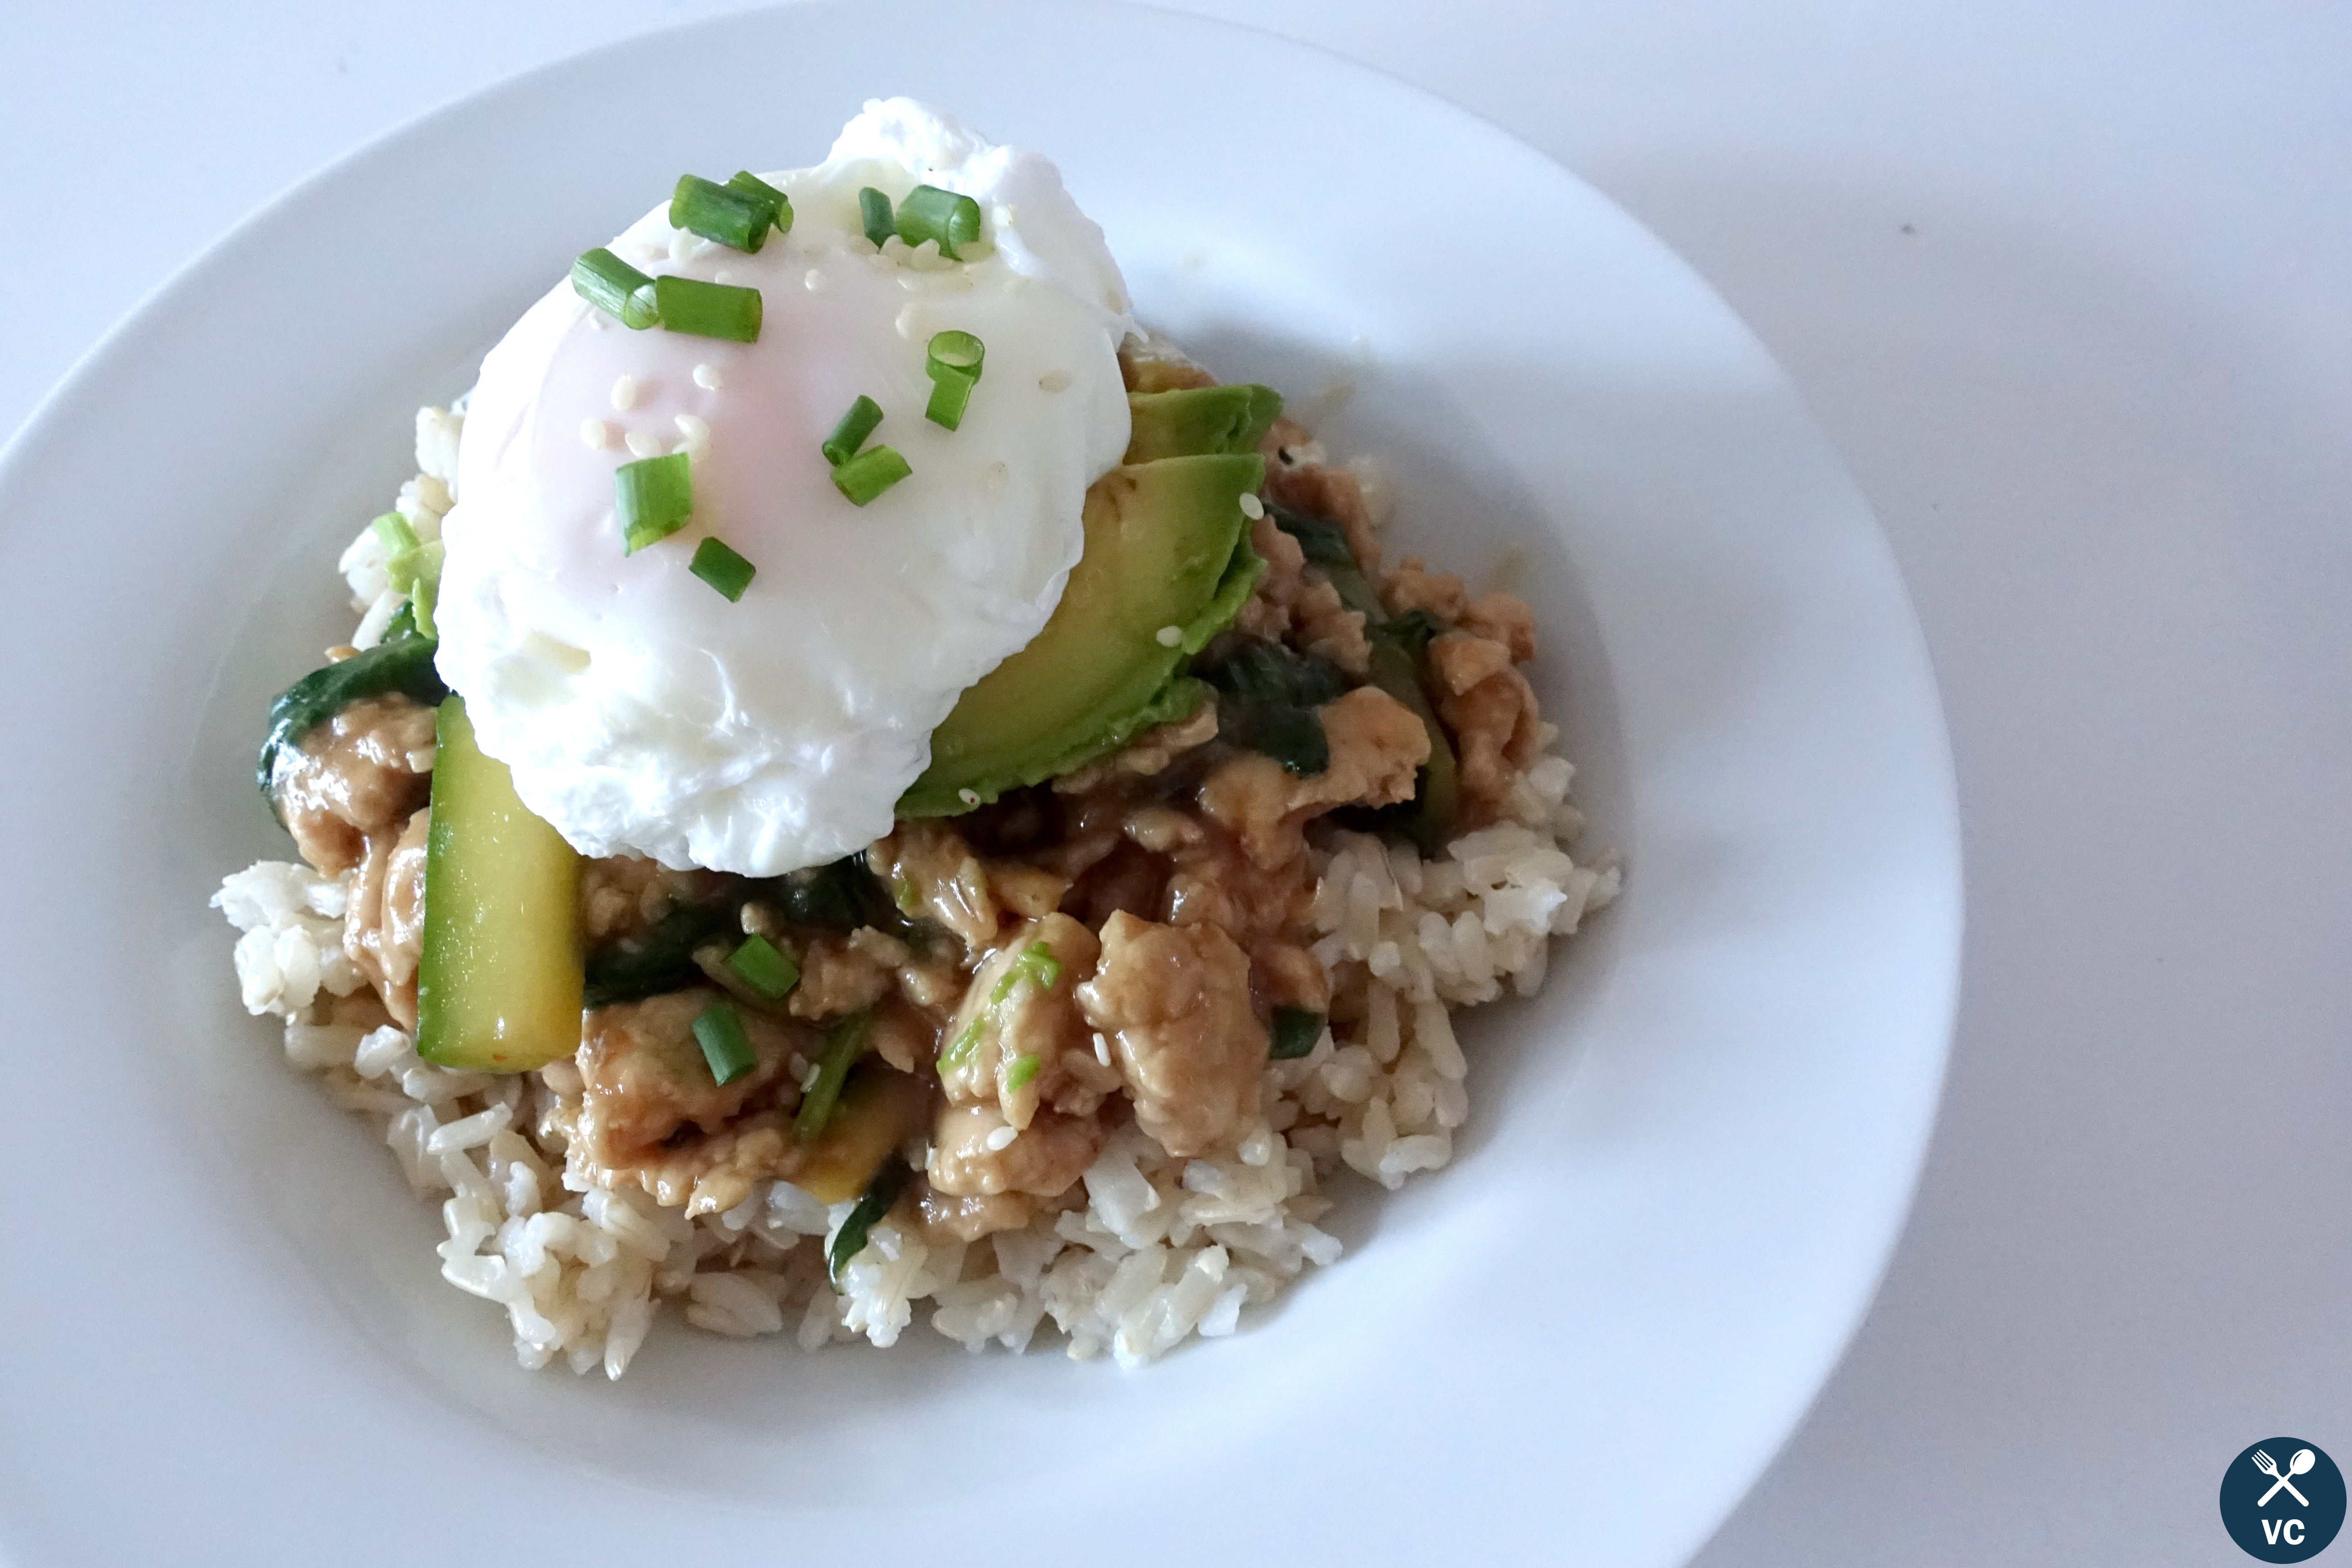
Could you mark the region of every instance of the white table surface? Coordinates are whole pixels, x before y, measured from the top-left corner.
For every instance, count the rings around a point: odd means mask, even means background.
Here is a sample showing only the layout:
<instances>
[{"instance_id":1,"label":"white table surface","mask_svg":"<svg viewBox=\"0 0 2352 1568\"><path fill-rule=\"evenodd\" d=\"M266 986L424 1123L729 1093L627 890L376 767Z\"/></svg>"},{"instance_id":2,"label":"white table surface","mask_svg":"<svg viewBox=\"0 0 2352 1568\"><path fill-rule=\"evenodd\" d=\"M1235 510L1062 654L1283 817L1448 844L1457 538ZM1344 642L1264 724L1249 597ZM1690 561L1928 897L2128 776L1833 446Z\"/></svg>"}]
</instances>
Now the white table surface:
<instances>
[{"instance_id":1,"label":"white table surface","mask_svg":"<svg viewBox=\"0 0 2352 1568\"><path fill-rule=\"evenodd\" d=\"M2352 1457L2352 10L2303 0L2121 4L1858 0L1210 0L1191 6L1325 45L1481 111L1601 186L1688 258L1756 328L1794 375L1883 519L1926 628L1957 750L1970 877L1966 981L1947 1099L1914 1215L1874 1310L1809 1418L1699 1564L2205 1564L2243 1561L2219 1529L2213 1500L2223 1467L2247 1443L2288 1432ZM13 429L104 331L184 260L284 185L429 106L579 48L732 6L709 0L376 0L368 5L90 0L0 7L0 431Z\"/></svg>"}]
</instances>

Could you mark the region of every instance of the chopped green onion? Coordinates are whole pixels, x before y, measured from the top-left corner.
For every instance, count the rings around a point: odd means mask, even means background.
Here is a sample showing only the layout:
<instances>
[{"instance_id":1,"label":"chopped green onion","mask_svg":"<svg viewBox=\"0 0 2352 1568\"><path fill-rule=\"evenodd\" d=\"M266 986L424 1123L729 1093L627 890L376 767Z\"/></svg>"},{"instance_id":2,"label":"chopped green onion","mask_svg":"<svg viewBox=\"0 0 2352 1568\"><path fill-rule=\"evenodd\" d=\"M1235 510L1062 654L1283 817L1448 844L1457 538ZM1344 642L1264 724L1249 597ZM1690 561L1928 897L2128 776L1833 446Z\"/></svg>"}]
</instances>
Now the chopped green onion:
<instances>
[{"instance_id":1,"label":"chopped green onion","mask_svg":"<svg viewBox=\"0 0 2352 1568\"><path fill-rule=\"evenodd\" d=\"M925 418L951 431L957 429L970 400L975 379L970 374L950 370L933 370L933 389L925 409Z\"/></svg>"},{"instance_id":2,"label":"chopped green onion","mask_svg":"<svg viewBox=\"0 0 2352 1568\"><path fill-rule=\"evenodd\" d=\"M1020 962L1040 989L1050 989L1056 984L1062 973L1063 965L1045 942L1034 942L1024 952Z\"/></svg>"},{"instance_id":3,"label":"chopped green onion","mask_svg":"<svg viewBox=\"0 0 2352 1568\"><path fill-rule=\"evenodd\" d=\"M866 237L878 247L898 232L892 211L892 204L885 193L875 187L867 186L860 189L858 195L863 230Z\"/></svg>"},{"instance_id":4,"label":"chopped green onion","mask_svg":"<svg viewBox=\"0 0 2352 1568\"><path fill-rule=\"evenodd\" d=\"M827 1251L828 1279L838 1294L838 1279L844 1268L866 1248L872 1226L887 1215L908 1177L908 1168L902 1160L892 1157L877 1172L842 1226Z\"/></svg>"},{"instance_id":5,"label":"chopped green onion","mask_svg":"<svg viewBox=\"0 0 2352 1568\"><path fill-rule=\"evenodd\" d=\"M821 451L830 465L837 468L851 458L882 420L884 415L878 405L867 395L860 395L837 424L833 433L821 446Z\"/></svg>"},{"instance_id":6,"label":"chopped green onion","mask_svg":"<svg viewBox=\"0 0 2352 1568\"><path fill-rule=\"evenodd\" d=\"M571 279L576 293L634 331L654 326L660 318L654 279L625 262L607 248L600 247L583 253L572 265Z\"/></svg>"},{"instance_id":7,"label":"chopped green onion","mask_svg":"<svg viewBox=\"0 0 2352 1568\"><path fill-rule=\"evenodd\" d=\"M961 330L947 330L933 334L927 344L927 373L935 376L942 370L957 372L977 379L982 373L985 353L983 342L975 334Z\"/></svg>"},{"instance_id":8,"label":"chopped green onion","mask_svg":"<svg viewBox=\"0 0 2352 1568\"><path fill-rule=\"evenodd\" d=\"M961 1065L970 1058L978 1047L986 1021L986 1013L975 1016L938 1060L938 1067L942 1074Z\"/></svg>"},{"instance_id":9,"label":"chopped green onion","mask_svg":"<svg viewBox=\"0 0 2352 1568\"><path fill-rule=\"evenodd\" d=\"M670 226L745 252L759 252L778 216L775 198L759 195L730 184L723 185L688 173L677 181L667 213Z\"/></svg>"},{"instance_id":10,"label":"chopped green onion","mask_svg":"<svg viewBox=\"0 0 2352 1568\"><path fill-rule=\"evenodd\" d=\"M982 216L979 205L972 197L926 184L917 186L898 206L897 226L899 237L910 248L929 240L936 240L940 255L950 259L961 259L959 247L975 242L981 236Z\"/></svg>"},{"instance_id":11,"label":"chopped green onion","mask_svg":"<svg viewBox=\"0 0 2352 1568\"><path fill-rule=\"evenodd\" d=\"M806 1089L793 1123L793 1141L804 1144L814 1140L824 1130L836 1106L847 1073L864 1049L872 1017L870 1008L847 1016L831 1027L816 1074Z\"/></svg>"},{"instance_id":12,"label":"chopped green onion","mask_svg":"<svg viewBox=\"0 0 2352 1568\"><path fill-rule=\"evenodd\" d=\"M1035 1079L1041 1065L1040 1058L1033 1054L1023 1054L1013 1059L1005 1076L1004 1084L1009 1090L1017 1091L1025 1087Z\"/></svg>"},{"instance_id":13,"label":"chopped green onion","mask_svg":"<svg viewBox=\"0 0 2352 1568\"><path fill-rule=\"evenodd\" d=\"M438 638L436 614L437 603L437 574L433 578L420 578L409 591L408 604L413 624L419 636L430 638Z\"/></svg>"},{"instance_id":14,"label":"chopped green onion","mask_svg":"<svg viewBox=\"0 0 2352 1568\"><path fill-rule=\"evenodd\" d=\"M709 282L667 274L653 280L660 325L669 331L744 342L755 342L761 335L762 300L757 289Z\"/></svg>"},{"instance_id":15,"label":"chopped green onion","mask_svg":"<svg viewBox=\"0 0 2352 1568\"><path fill-rule=\"evenodd\" d=\"M925 411L928 419L950 430L958 429L974 384L982 374L985 346L978 336L958 329L934 333L928 342L926 372L935 384Z\"/></svg>"},{"instance_id":16,"label":"chopped green onion","mask_svg":"<svg viewBox=\"0 0 2352 1568\"><path fill-rule=\"evenodd\" d=\"M751 562L716 537L705 537L698 546L689 564L691 573L731 602L739 602L753 578L756 569Z\"/></svg>"},{"instance_id":17,"label":"chopped green onion","mask_svg":"<svg viewBox=\"0 0 2352 1568\"><path fill-rule=\"evenodd\" d=\"M749 1073L758 1063L740 1018L731 1002L715 1001L694 1019L691 1027L715 1082L722 1087Z\"/></svg>"},{"instance_id":18,"label":"chopped green onion","mask_svg":"<svg viewBox=\"0 0 2352 1568\"><path fill-rule=\"evenodd\" d=\"M919 914L922 908L922 899L919 889L911 878L902 873L893 878L889 885L894 904L902 914L912 916Z\"/></svg>"},{"instance_id":19,"label":"chopped green onion","mask_svg":"<svg viewBox=\"0 0 2352 1568\"><path fill-rule=\"evenodd\" d=\"M837 488L853 504L862 507L912 473L909 464L895 448L883 444L867 449L834 468L833 478Z\"/></svg>"},{"instance_id":20,"label":"chopped green onion","mask_svg":"<svg viewBox=\"0 0 2352 1568\"><path fill-rule=\"evenodd\" d=\"M1322 1013L1293 1007L1276 1007L1273 1015L1269 1060L1298 1059L1311 1054L1323 1031L1327 1016Z\"/></svg>"},{"instance_id":21,"label":"chopped green onion","mask_svg":"<svg viewBox=\"0 0 2352 1568\"><path fill-rule=\"evenodd\" d=\"M797 985L801 973L791 956L760 935L751 934L725 961L725 967L761 999L772 1002L782 1000Z\"/></svg>"},{"instance_id":22,"label":"chopped green onion","mask_svg":"<svg viewBox=\"0 0 2352 1568\"><path fill-rule=\"evenodd\" d=\"M390 585L407 598L413 626L421 636L437 637L434 613L437 599L437 585L445 556L445 544L438 541L418 543L394 556L385 564Z\"/></svg>"},{"instance_id":23,"label":"chopped green onion","mask_svg":"<svg viewBox=\"0 0 2352 1568\"><path fill-rule=\"evenodd\" d=\"M785 193L771 185L747 171L740 171L727 182L728 186L740 193L770 201L774 207L773 226L778 235L789 234L793 221L793 214L789 198Z\"/></svg>"},{"instance_id":24,"label":"chopped green onion","mask_svg":"<svg viewBox=\"0 0 2352 1568\"><path fill-rule=\"evenodd\" d=\"M438 636L434 613L437 599L437 587L445 555L445 546L440 541L419 542L413 528L398 513L388 513L374 520L372 526L379 538L387 542L404 538L406 542L384 564L391 588L406 597L410 624L419 635L429 637Z\"/></svg>"},{"instance_id":25,"label":"chopped green onion","mask_svg":"<svg viewBox=\"0 0 2352 1568\"><path fill-rule=\"evenodd\" d=\"M1024 951L1000 979L990 994L990 1004L993 1005L1006 1000L1020 979L1030 979L1040 990L1049 990L1055 984L1062 972L1062 964L1046 943L1037 941Z\"/></svg>"},{"instance_id":26,"label":"chopped green onion","mask_svg":"<svg viewBox=\"0 0 2352 1568\"><path fill-rule=\"evenodd\" d=\"M631 553L683 528L692 510L691 479L688 456L682 452L621 464L614 472L616 517L625 536L625 553Z\"/></svg>"},{"instance_id":27,"label":"chopped green onion","mask_svg":"<svg viewBox=\"0 0 2352 1568\"><path fill-rule=\"evenodd\" d=\"M395 591L413 596L419 584L436 585L446 548L439 541L427 543L418 543L391 558L386 563L387 581Z\"/></svg>"},{"instance_id":28,"label":"chopped green onion","mask_svg":"<svg viewBox=\"0 0 2352 1568\"><path fill-rule=\"evenodd\" d=\"M409 521L398 511L389 511L373 520L371 528L383 546L390 559L418 548L420 542Z\"/></svg>"}]
</instances>

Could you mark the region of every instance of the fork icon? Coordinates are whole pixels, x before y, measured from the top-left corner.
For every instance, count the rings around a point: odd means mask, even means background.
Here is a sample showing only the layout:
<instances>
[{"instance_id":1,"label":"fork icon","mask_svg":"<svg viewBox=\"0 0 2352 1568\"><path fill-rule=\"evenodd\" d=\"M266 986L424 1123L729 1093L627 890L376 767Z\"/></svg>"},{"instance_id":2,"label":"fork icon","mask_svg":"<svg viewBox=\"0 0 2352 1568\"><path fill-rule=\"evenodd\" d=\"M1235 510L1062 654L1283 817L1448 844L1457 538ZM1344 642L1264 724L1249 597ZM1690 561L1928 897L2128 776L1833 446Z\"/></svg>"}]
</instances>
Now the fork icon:
<instances>
[{"instance_id":1,"label":"fork icon","mask_svg":"<svg viewBox=\"0 0 2352 1568\"><path fill-rule=\"evenodd\" d=\"M2310 1448L2300 1448L2292 1455L2286 1473L2282 1474L2275 1462L2264 1450L2257 1449L2250 1460L2260 1472L2273 1478L2273 1484L2258 1501L2257 1508L2265 1507L2275 1494L2284 1488L2298 1503L2308 1509L2310 1500L2293 1484L2293 1478L2308 1472L2315 1465L2315 1456Z\"/></svg>"}]
</instances>

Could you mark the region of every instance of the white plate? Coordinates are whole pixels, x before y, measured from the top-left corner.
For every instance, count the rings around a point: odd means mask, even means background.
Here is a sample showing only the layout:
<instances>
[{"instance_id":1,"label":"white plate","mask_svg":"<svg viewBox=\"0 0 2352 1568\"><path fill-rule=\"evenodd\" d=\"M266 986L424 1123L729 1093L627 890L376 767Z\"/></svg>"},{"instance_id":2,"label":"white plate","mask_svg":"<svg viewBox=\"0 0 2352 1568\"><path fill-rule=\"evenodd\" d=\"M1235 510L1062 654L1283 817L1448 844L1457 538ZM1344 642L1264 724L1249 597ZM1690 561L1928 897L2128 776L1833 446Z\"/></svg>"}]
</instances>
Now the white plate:
<instances>
[{"instance_id":1,"label":"white plate","mask_svg":"<svg viewBox=\"0 0 2352 1568\"><path fill-rule=\"evenodd\" d=\"M188 269L85 363L0 460L0 661L19 748L5 818L8 1092L1 1097L0 1552L23 1564L487 1560L651 1561L744 1551L853 1563L946 1549L966 1563L1269 1561L1432 1563L1475 1547L1497 1560L1670 1564L1705 1539L1790 1428L1859 1317L1899 1224L1931 1120L1954 993L1959 911L1956 816L1944 738L1915 626L1872 520L1776 367L1702 283L1595 193L1487 125L1377 76L1293 45L1173 15L1031 0L979 10L868 5L735 17L576 59L436 113L299 187ZM1538 685L1567 733L1598 844L1622 848L1629 892L1567 955L1543 995L1473 1026L1475 1124L1454 1169L1340 1215L1350 1254L1236 1340L1187 1350L1135 1376L1050 1355L969 1357L924 1332L891 1353L659 1333L621 1385L515 1368L499 1314L435 1278L435 1226L365 1132L280 1065L271 1031L236 1008L226 928L204 903L222 873L283 849L248 773L263 702L341 631L331 557L405 474L408 410L462 388L470 361L578 250L640 213L683 170L813 163L862 98L896 90L942 102L996 138L1048 151L1109 235L1145 310L1231 375L1265 378L1322 412L1335 447L1383 452L1400 481L1402 537L1473 577L1520 586L1549 629Z\"/></svg>"}]
</instances>

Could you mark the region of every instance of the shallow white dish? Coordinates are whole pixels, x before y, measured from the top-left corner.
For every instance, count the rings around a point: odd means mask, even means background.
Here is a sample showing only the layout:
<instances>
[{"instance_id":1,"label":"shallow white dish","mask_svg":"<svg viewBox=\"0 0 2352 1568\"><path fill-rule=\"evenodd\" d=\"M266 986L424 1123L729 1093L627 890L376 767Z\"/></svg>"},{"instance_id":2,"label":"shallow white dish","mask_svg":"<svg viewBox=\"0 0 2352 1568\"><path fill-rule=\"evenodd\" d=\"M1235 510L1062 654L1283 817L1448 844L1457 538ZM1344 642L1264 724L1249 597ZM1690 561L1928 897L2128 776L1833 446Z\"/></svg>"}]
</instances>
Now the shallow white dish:
<instances>
[{"instance_id":1,"label":"shallow white dish","mask_svg":"<svg viewBox=\"0 0 2352 1568\"><path fill-rule=\"evenodd\" d=\"M194 265L107 341L0 458L12 569L0 578L0 643L20 752L5 821L12 1091L0 1099L0 1560L11 1563L414 1563L450 1552L601 1562L751 1549L843 1560L888 1531L982 1563L1448 1560L1674 1563L1710 1532L1795 1422L1858 1318L1897 1229L1934 1110L1958 959L1958 839L1942 729L1915 626L1872 520L1775 366L1701 282L1609 204L1525 147L1455 110L1307 49L1181 16L1041 1L966 13L872 5L731 18L566 63L429 117L294 191ZM1542 996L1469 1024L1475 1120L1453 1169L1340 1213L1350 1252L1235 1340L1189 1349L1136 1376L1046 1355L971 1358L920 1329L891 1353L657 1333L621 1385L515 1369L499 1313L437 1281L435 1225L362 1128L330 1109L235 1005L226 927L203 905L222 873L285 848L249 782L261 705L343 633L331 555L405 475L408 411L462 389L473 357L576 253L639 213L682 170L810 163L866 96L929 97L995 138L1047 151L1107 230L1144 311L1227 374L1280 384L1339 450L1378 450L1400 483L1400 542L1529 595L1549 635L1538 678L1601 844L1624 853L1628 894L1567 951Z\"/></svg>"}]
</instances>

